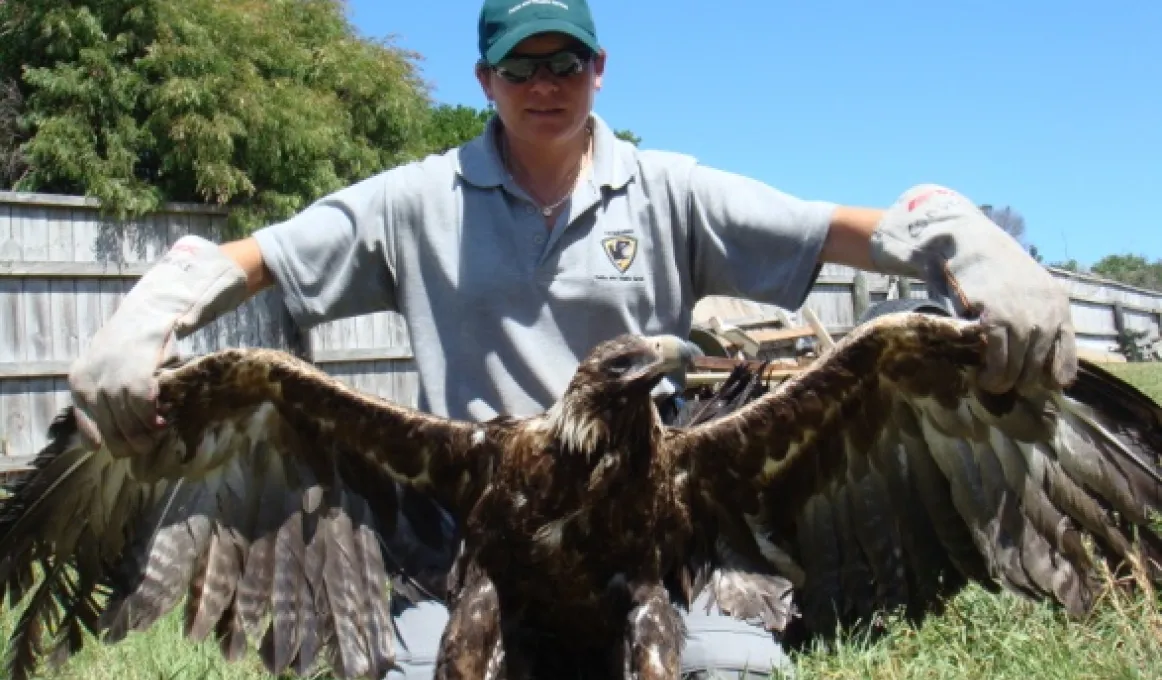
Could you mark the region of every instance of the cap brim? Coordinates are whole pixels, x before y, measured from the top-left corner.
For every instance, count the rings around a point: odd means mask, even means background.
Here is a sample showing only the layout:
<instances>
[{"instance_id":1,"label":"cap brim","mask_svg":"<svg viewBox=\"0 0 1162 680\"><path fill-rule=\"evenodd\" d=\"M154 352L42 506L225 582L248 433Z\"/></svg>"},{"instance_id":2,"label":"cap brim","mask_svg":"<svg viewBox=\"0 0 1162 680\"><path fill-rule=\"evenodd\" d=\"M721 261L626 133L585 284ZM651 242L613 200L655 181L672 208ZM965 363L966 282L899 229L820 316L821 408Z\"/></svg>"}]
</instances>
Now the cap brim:
<instances>
[{"instance_id":1,"label":"cap brim","mask_svg":"<svg viewBox=\"0 0 1162 680\"><path fill-rule=\"evenodd\" d=\"M520 42L529 37L537 34L554 32L568 35L580 41L595 52L600 49L594 37L583 30L573 23L556 19L544 19L524 24L498 39L485 54L485 60L490 65L494 65L502 59Z\"/></svg>"}]
</instances>

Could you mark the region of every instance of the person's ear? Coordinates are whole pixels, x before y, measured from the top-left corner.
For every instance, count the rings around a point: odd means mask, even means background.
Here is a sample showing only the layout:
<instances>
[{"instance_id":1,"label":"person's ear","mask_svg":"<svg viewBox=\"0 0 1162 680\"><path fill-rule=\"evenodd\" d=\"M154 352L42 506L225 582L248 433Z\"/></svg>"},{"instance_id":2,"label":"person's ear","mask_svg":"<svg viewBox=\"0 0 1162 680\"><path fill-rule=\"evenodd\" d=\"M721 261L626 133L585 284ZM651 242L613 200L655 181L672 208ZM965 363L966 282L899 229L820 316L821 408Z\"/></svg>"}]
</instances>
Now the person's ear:
<instances>
[{"instance_id":1,"label":"person's ear","mask_svg":"<svg viewBox=\"0 0 1162 680\"><path fill-rule=\"evenodd\" d=\"M492 83L491 79L492 71L482 61L478 61L475 67L475 74L483 92L490 105L491 105L494 99L492 88Z\"/></svg>"}]
</instances>

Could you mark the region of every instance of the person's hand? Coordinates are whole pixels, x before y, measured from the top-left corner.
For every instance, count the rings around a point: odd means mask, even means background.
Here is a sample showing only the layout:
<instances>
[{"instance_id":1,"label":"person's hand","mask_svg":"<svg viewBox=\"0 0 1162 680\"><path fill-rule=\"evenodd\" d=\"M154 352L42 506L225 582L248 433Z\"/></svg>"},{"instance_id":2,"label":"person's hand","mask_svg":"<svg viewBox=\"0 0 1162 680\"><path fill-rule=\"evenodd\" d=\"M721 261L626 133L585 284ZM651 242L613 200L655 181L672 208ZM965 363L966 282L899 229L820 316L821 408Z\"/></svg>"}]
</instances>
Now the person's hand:
<instances>
[{"instance_id":1,"label":"person's hand","mask_svg":"<svg viewBox=\"0 0 1162 680\"><path fill-rule=\"evenodd\" d=\"M872 259L880 270L924 279L932 297L943 298L959 316L978 318L988 331L986 365L980 376L980 385L985 390L999 393L1027 387L1065 387L1074 380L1077 370L1076 344L1068 294L1050 273L1025 252L1021 245L992 221L974 203L951 189L934 185L921 185L908 190L887 210L872 236Z\"/></svg>"},{"instance_id":2,"label":"person's hand","mask_svg":"<svg viewBox=\"0 0 1162 680\"><path fill-rule=\"evenodd\" d=\"M165 424L156 411L156 370L177 355L177 340L211 322L214 318L242 303L248 295L245 272L213 243L199 237L183 236L134 286L70 368L69 379L79 430L93 447L104 444L113 455L124 456L146 453L153 447Z\"/></svg>"}]
</instances>

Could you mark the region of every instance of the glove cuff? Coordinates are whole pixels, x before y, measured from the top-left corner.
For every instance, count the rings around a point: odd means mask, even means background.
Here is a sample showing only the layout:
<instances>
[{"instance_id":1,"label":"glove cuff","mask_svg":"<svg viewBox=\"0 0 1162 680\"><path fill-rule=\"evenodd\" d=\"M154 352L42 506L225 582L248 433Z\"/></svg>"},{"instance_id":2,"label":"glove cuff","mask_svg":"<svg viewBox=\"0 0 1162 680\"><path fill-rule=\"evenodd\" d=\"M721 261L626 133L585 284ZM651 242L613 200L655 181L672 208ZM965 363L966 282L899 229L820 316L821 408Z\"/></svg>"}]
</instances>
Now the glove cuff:
<instances>
[{"instance_id":1,"label":"glove cuff","mask_svg":"<svg viewBox=\"0 0 1162 680\"><path fill-rule=\"evenodd\" d=\"M990 220L976 205L956 191L934 184L917 185L905 192L888 208L870 239L870 257L878 271L923 279L929 287L929 296L951 305L960 315L972 314L975 306L973 296L961 286L965 278L973 280L988 278L988 265L1006 262L1022 266L1029 258L1019 244Z\"/></svg>"},{"instance_id":2,"label":"glove cuff","mask_svg":"<svg viewBox=\"0 0 1162 680\"><path fill-rule=\"evenodd\" d=\"M122 303L120 309L128 313L159 314L167 320L166 326L171 327L179 339L204 327L224 313L241 305L249 295L246 272L212 242L198 236L188 235L180 238L162 258L141 277Z\"/></svg>"}]
</instances>

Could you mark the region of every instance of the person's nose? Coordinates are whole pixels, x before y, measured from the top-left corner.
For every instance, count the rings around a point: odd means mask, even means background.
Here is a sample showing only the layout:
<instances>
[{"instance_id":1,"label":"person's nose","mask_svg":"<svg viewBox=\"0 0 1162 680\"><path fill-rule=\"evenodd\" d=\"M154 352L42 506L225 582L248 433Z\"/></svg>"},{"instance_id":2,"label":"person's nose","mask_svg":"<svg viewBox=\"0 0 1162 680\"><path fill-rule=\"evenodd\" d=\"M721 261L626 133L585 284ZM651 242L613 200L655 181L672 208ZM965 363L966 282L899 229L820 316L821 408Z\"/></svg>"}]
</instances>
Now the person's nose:
<instances>
[{"instance_id":1,"label":"person's nose","mask_svg":"<svg viewBox=\"0 0 1162 680\"><path fill-rule=\"evenodd\" d=\"M541 65L532 76L530 90L538 94L550 94L558 90L560 86L557 77L552 74L547 66Z\"/></svg>"}]
</instances>

